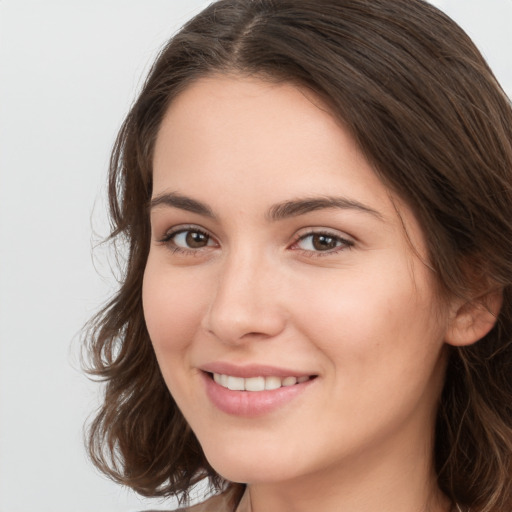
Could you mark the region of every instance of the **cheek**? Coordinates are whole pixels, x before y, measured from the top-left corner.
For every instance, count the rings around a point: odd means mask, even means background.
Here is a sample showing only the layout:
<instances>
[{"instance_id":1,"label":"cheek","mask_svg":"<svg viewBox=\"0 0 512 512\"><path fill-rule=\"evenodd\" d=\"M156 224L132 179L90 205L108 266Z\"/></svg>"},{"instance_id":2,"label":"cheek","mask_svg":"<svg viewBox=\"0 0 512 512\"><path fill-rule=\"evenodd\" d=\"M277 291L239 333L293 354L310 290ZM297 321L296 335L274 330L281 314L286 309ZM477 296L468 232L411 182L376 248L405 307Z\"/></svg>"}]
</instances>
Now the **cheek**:
<instances>
[{"instance_id":1,"label":"cheek","mask_svg":"<svg viewBox=\"0 0 512 512\"><path fill-rule=\"evenodd\" d=\"M364 275L354 272L335 282L322 282L310 287L309 294L295 303L300 321L300 330L327 359L326 385L329 390L327 403L334 416L349 417L356 423L390 424L393 418L403 419L419 403L434 404L440 391L444 366L441 356L443 345L443 323L439 316L433 313L434 299L430 283L417 271L414 281L405 266L390 262L386 274L366 266Z\"/></svg>"},{"instance_id":2,"label":"cheek","mask_svg":"<svg viewBox=\"0 0 512 512\"><path fill-rule=\"evenodd\" d=\"M363 272L351 269L333 274L330 279L319 280L309 286L303 295L297 294L294 308L298 313L295 318L301 319L301 330L323 350L334 358L357 363L357 367L369 372L374 371L376 365L381 366L383 360L390 360L391 366L403 363L405 358L413 358L414 353L428 353L433 344L439 345L443 331L442 322L433 311L435 302L431 284L425 272L415 271L414 278L407 261L401 261L397 257L374 266L366 265Z\"/></svg>"},{"instance_id":3,"label":"cheek","mask_svg":"<svg viewBox=\"0 0 512 512\"><path fill-rule=\"evenodd\" d=\"M143 288L142 292L144 315L148 331L157 355L167 352L175 352L185 349L197 330L200 323L204 300L204 289L198 286L194 286L186 276L179 272L172 272L153 262L149 259L144 275Z\"/></svg>"}]
</instances>

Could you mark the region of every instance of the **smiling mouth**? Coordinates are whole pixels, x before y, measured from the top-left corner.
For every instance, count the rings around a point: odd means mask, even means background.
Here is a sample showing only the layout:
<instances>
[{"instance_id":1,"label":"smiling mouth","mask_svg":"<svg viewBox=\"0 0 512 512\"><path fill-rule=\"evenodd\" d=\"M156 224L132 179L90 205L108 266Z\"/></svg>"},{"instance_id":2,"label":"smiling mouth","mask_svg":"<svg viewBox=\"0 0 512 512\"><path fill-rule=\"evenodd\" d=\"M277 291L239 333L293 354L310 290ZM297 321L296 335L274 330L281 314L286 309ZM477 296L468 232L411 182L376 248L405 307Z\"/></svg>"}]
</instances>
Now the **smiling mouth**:
<instances>
[{"instance_id":1,"label":"smiling mouth","mask_svg":"<svg viewBox=\"0 0 512 512\"><path fill-rule=\"evenodd\" d=\"M275 390L284 387L288 387L303 383L313 379L317 376L302 376L298 377L292 376L283 377L273 376L261 376L245 378L223 374L213 373L209 373L210 376L216 383L225 388L234 391L245 391L254 392Z\"/></svg>"}]
</instances>

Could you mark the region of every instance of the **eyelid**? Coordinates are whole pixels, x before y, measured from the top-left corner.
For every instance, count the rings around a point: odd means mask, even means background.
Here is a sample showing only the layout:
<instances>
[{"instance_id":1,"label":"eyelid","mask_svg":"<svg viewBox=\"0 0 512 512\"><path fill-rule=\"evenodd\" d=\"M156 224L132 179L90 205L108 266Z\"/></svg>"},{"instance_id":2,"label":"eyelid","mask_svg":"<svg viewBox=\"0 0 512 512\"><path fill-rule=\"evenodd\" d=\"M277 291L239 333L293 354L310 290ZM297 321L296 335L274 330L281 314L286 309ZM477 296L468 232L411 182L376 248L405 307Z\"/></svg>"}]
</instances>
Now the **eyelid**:
<instances>
[{"instance_id":1,"label":"eyelid","mask_svg":"<svg viewBox=\"0 0 512 512\"><path fill-rule=\"evenodd\" d=\"M212 240L216 246L220 246L215 236L208 230L196 224L183 224L181 225L177 225L170 228L165 231L164 235L157 238L157 243L167 247L174 253L185 255L198 255L203 251L207 249L212 249L213 245L207 245L203 247L193 248L182 247L177 245L174 241L173 238L177 235L188 231L200 233L207 236L209 240Z\"/></svg>"},{"instance_id":2,"label":"eyelid","mask_svg":"<svg viewBox=\"0 0 512 512\"><path fill-rule=\"evenodd\" d=\"M159 242L163 242L167 241L174 236L179 233L187 231L195 231L206 235L212 238L216 238L210 231L197 224L179 224L166 229L163 235L158 237L157 240Z\"/></svg>"},{"instance_id":3,"label":"eyelid","mask_svg":"<svg viewBox=\"0 0 512 512\"><path fill-rule=\"evenodd\" d=\"M320 227L316 228L311 227L309 228L303 228L296 233L292 242L289 247L293 250L301 251L305 254L315 257L332 255L345 250L350 249L356 244L354 238L342 232L333 229ZM339 246L329 250L324 251L316 250L312 250L297 248L293 249L299 242L313 235L323 235L334 238L341 242Z\"/></svg>"}]
</instances>

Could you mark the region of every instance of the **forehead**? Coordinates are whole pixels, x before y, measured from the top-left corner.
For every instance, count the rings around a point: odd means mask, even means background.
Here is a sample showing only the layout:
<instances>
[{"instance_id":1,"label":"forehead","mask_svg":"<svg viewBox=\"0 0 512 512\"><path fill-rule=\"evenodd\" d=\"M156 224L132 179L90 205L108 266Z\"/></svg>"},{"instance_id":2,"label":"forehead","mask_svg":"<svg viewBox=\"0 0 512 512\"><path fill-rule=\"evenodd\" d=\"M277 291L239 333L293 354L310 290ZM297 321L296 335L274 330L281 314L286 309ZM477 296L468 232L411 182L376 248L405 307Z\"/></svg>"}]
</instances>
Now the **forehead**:
<instances>
[{"instance_id":1,"label":"forehead","mask_svg":"<svg viewBox=\"0 0 512 512\"><path fill-rule=\"evenodd\" d=\"M283 128L280 139L274 140L276 145L292 138L311 137L322 126L323 130L328 124L335 128L340 122L333 116L325 103L311 90L289 83L277 82L255 77L248 77L231 74L227 75L210 75L194 81L172 100L169 106L160 129L157 142L166 136L178 137L180 131L185 135L205 133L208 137L201 143L207 143L212 139L211 135L231 130L229 137L232 145L248 142L263 143L265 132L259 131L263 124L268 128ZM254 135L251 139L246 139L248 134ZM215 142L221 142L219 137Z\"/></svg>"},{"instance_id":2,"label":"forehead","mask_svg":"<svg viewBox=\"0 0 512 512\"><path fill-rule=\"evenodd\" d=\"M286 180L291 194L295 185L307 183L316 187L318 193L328 193L332 184L343 176L345 181L364 195L366 190L379 191L384 201L389 195L347 130L330 111L322 100L310 91L287 83L273 83L256 78L248 78L229 75L204 78L193 83L174 99L167 111L160 128L155 146L153 166L156 187L171 179L184 184L199 181L214 181L216 177L222 177L224 186L242 181L259 189L269 188L281 178Z\"/></svg>"}]
</instances>

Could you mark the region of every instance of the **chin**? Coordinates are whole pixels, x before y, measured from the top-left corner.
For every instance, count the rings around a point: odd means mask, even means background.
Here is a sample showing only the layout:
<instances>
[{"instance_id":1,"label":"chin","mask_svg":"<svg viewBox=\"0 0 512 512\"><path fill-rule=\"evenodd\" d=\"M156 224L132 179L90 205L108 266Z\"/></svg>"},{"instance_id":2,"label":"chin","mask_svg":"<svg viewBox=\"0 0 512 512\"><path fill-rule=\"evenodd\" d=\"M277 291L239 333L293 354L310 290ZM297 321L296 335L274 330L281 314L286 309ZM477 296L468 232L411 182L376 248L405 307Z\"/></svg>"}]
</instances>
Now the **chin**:
<instances>
[{"instance_id":1,"label":"chin","mask_svg":"<svg viewBox=\"0 0 512 512\"><path fill-rule=\"evenodd\" d=\"M254 484L268 482L276 482L294 478L290 466L294 459L288 459L288 464L280 464L264 450L256 450L252 451L237 449L227 449L224 447L220 450L213 450L209 453L206 449L205 455L209 463L221 477L231 482L237 483Z\"/></svg>"}]
</instances>

